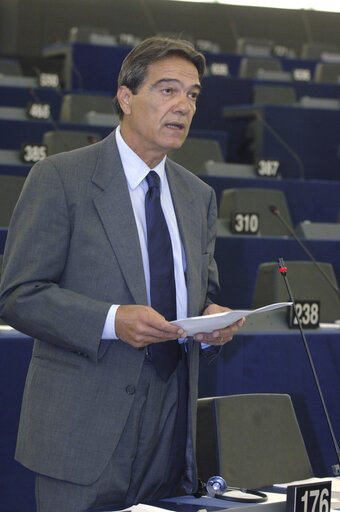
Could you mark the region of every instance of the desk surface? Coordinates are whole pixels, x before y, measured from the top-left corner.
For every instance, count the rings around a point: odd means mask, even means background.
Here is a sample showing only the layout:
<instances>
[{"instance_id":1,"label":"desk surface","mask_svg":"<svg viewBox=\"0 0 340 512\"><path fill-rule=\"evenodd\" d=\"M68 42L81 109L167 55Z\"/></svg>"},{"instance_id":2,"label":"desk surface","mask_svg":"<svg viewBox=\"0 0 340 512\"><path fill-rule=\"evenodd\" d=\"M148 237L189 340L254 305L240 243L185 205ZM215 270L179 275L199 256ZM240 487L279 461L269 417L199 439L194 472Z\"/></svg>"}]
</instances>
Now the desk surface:
<instances>
[{"instance_id":1,"label":"desk surface","mask_svg":"<svg viewBox=\"0 0 340 512\"><path fill-rule=\"evenodd\" d=\"M260 512L260 508L263 512L285 512L285 493L274 493L271 491L267 493L268 499L265 503L258 503L246 502L247 498L245 498L246 494L242 493L238 493L239 496L243 496L244 502L234 501L230 496L222 499L213 498L206 496L198 498L189 495L175 498L169 498L148 504L139 504L128 508L129 512L159 512L163 509L176 512L215 512L234 511L241 512L245 511L250 512ZM109 510L106 508L86 511L88 512L111 512L116 509Z\"/></svg>"},{"instance_id":2,"label":"desk surface","mask_svg":"<svg viewBox=\"0 0 340 512\"><path fill-rule=\"evenodd\" d=\"M181 496L177 498L166 499L151 503L148 505L142 504L136 505L130 508L131 512L157 512L163 509L178 512L194 512L205 511L210 512L217 511L222 512L226 511L230 512L234 510L237 512L284 512L286 508L286 493L287 486L274 486L263 490L266 494L268 499L265 503L237 502L232 500L232 496L226 499L218 499L205 496L198 499L192 496ZM331 504L332 510L338 510L340 507L339 495L340 487L340 478L332 478L321 479L314 478L297 482L293 482L288 485L319 483L331 481L332 489L332 495ZM238 493L238 495L245 498L246 494ZM90 512L100 512L100 510L91 510ZM105 512L109 512L107 508Z\"/></svg>"}]
</instances>

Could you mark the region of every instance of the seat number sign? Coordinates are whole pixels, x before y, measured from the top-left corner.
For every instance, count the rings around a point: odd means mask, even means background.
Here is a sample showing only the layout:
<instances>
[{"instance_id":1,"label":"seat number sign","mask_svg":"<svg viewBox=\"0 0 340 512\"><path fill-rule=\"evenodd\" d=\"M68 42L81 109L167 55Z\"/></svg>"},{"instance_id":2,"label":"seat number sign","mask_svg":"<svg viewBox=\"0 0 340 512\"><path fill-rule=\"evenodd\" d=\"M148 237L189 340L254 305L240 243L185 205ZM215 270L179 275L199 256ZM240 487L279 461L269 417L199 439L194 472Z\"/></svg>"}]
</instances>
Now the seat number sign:
<instances>
[{"instance_id":1,"label":"seat number sign","mask_svg":"<svg viewBox=\"0 0 340 512\"><path fill-rule=\"evenodd\" d=\"M320 300L295 300L296 311L300 320L302 327L307 328L316 328L319 326L320 318ZM298 328L298 322L294 312L294 308L289 308L289 327L294 328Z\"/></svg>"},{"instance_id":2,"label":"seat number sign","mask_svg":"<svg viewBox=\"0 0 340 512\"><path fill-rule=\"evenodd\" d=\"M256 169L257 175L261 177L278 177L279 168L281 163L277 160L268 160L262 159L257 162Z\"/></svg>"},{"instance_id":3,"label":"seat number sign","mask_svg":"<svg viewBox=\"0 0 340 512\"><path fill-rule=\"evenodd\" d=\"M47 103L40 103L36 102L34 103L29 103L27 106L27 113L29 117L34 119L45 120L49 119L51 113L51 109L49 104Z\"/></svg>"},{"instance_id":4,"label":"seat number sign","mask_svg":"<svg viewBox=\"0 0 340 512\"><path fill-rule=\"evenodd\" d=\"M287 503L286 512L329 512L331 509L331 481L322 481L324 482L287 486Z\"/></svg>"},{"instance_id":5,"label":"seat number sign","mask_svg":"<svg viewBox=\"0 0 340 512\"><path fill-rule=\"evenodd\" d=\"M235 212L232 217L231 226L231 231L236 234L240 234L255 235L259 232L259 214L257 213L239 212Z\"/></svg>"},{"instance_id":6,"label":"seat number sign","mask_svg":"<svg viewBox=\"0 0 340 512\"><path fill-rule=\"evenodd\" d=\"M58 88L60 84L59 78L58 74L43 72L39 74L39 86L41 87Z\"/></svg>"},{"instance_id":7,"label":"seat number sign","mask_svg":"<svg viewBox=\"0 0 340 512\"><path fill-rule=\"evenodd\" d=\"M35 163L46 158L47 154L47 146L45 145L40 145L34 144L26 143L22 145L21 150L21 158L24 163Z\"/></svg>"}]
</instances>

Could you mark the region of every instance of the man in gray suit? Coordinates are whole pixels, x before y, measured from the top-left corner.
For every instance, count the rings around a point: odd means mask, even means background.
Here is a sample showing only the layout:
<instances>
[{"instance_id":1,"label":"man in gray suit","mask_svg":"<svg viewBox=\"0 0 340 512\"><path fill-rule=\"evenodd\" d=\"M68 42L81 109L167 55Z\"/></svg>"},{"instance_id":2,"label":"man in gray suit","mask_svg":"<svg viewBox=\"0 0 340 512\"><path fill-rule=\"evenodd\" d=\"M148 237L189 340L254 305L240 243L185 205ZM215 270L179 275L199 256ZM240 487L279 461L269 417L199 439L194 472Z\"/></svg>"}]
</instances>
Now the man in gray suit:
<instances>
[{"instance_id":1,"label":"man in gray suit","mask_svg":"<svg viewBox=\"0 0 340 512\"><path fill-rule=\"evenodd\" d=\"M187 136L195 110L205 66L204 57L188 43L155 37L143 41L125 58L119 78L116 100L121 120L120 127L101 142L85 148L53 156L35 165L29 175L11 220L6 247L0 298L0 314L9 324L35 338L23 399L16 454L16 459L36 473L37 512L79 512L94 506L124 506L172 495L180 482L187 492L193 492L197 484L194 446L199 352L211 358L225 342L229 341L242 323L191 338L152 307L147 223L144 205L148 191L148 175L151 168L160 178L160 200L171 241L175 283L177 318L220 312L226 309L214 304L210 297L219 285L214 257L216 204L213 190L192 174L165 157L168 151L181 146ZM150 347L165 348L165 343L175 339L176 367L166 379L158 374Z\"/></svg>"}]
</instances>

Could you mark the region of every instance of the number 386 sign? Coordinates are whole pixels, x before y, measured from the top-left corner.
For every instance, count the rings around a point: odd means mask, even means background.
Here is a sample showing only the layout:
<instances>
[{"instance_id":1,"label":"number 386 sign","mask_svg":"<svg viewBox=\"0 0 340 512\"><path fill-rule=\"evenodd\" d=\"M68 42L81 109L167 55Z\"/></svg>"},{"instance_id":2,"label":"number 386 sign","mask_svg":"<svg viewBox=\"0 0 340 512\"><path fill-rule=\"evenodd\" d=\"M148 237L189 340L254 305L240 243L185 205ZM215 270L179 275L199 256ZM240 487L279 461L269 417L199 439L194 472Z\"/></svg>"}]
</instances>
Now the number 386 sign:
<instances>
[{"instance_id":1,"label":"number 386 sign","mask_svg":"<svg viewBox=\"0 0 340 512\"><path fill-rule=\"evenodd\" d=\"M287 491L287 503L286 512L330 512L331 508L331 481L327 481L316 483L292 486L288 486Z\"/></svg>"}]
</instances>

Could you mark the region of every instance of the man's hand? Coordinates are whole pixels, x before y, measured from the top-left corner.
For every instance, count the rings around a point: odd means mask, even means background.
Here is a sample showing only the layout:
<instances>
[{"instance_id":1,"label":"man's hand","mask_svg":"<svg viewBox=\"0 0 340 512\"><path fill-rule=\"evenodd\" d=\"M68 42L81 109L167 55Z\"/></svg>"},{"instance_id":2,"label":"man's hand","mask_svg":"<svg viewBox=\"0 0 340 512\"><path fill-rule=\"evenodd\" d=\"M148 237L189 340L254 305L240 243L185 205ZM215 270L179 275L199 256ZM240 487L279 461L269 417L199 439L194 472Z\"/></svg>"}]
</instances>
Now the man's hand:
<instances>
[{"instance_id":1,"label":"man's hand","mask_svg":"<svg viewBox=\"0 0 340 512\"><path fill-rule=\"evenodd\" d=\"M225 344L226 342L231 341L234 335L238 330L238 328L243 326L245 322L245 318L242 319L229 326L225 328L216 330L210 333L198 333L194 336L194 340L200 342L206 343L212 345L221 346ZM211 304L204 310L203 315L207 315L221 313L230 311L230 309L225 307L220 306L216 304Z\"/></svg>"},{"instance_id":2,"label":"man's hand","mask_svg":"<svg viewBox=\"0 0 340 512\"><path fill-rule=\"evenodd\" d=\"M115 320L115 328L117 336L122 340L137 348L144 347L152 343L162 342L179 338L186 335L183 329L166 321L165 318L150 306L134 305L123 305L118 307Z\"/></svg>"}]
</instances>

